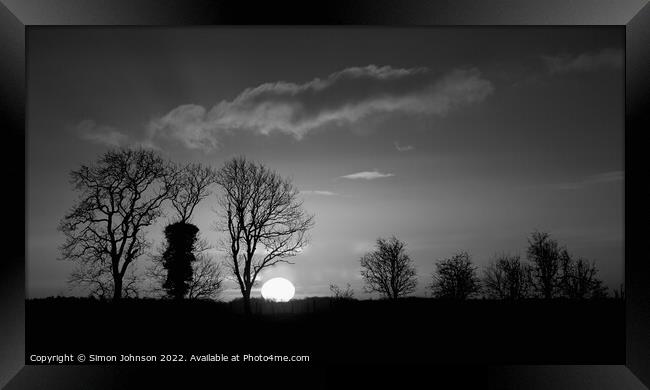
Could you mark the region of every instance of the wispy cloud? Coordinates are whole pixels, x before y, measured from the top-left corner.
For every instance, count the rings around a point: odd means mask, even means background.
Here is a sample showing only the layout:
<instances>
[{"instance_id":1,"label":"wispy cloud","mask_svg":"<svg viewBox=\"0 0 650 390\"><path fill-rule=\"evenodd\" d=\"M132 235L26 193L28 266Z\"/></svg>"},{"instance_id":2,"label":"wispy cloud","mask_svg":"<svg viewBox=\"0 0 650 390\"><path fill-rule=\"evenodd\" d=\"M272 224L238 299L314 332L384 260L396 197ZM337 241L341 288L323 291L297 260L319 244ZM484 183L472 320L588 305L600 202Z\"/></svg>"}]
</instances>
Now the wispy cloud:
<instances>
[{"instance_id":1,"label":"wispy cloud","mask_svg":"<svg viewBox=\"0 0 650 390\"><path fill-rule=\"evenodd\" d=\"M396 141L394 144L397 151L401 152L405 152L410 151L415 149L416 148L412 145L399 145L398 141L397 143Z\"/></svg>"},{"instance_id":2,"label":"wispy cloud","mask_svg":"<svg viewBox=\"0 0 650 390\"><path fill-rule=\"evenodd\" d=\"M115 127L104 125L100 125L92 120L83 120L74 127L74 131L79 135L79 137L90 142L111 147L118 147L127 145L129 142L129 137L125 134L119 131Z\"/></svg>"},{"instance_id":3,"label":"wispy cloud","mask_svg":"<svg viewBox=\"0 0 650 390\"><path fill-rule=\"evenodd\" d=\"M116 128L112 126L98 124L93 120L87 120L83 120L73 127L73 131L82 139L90 142L108 147L136 147L152 149L159 149L152 141L147 138L138 140L120 131Z\"/></svg>"},{"instance_id":4,"label":"wispy cloud","mask_svg":"<svg viewBox=\"0 0 650 390\"><path fill-rule=\"evenodd\" d=\"M391 173L383 173L376 170L374 171L364 171L346 175L340 177L342 178L354 180L362 179L363 180L372 180L376 179L390 177L395 175Z\"/></svg>"},{"instance_id":5,"label":"wispy cloud","mask_svg":"<svg viewBox=\"0 0 650 390\"><path fill-rule=\"evenodd\" d=\"M303 195L311 196L309 195L324 196L334 196L339 195L335 192L322 190L305 190L299 192Z\"/></svg>"},{"instance_id":6,"label":"wispy cloud","mask_svg":"<svg viewBox=\"0 0 650 390\"><path fill-rule=\"evenodd\" d=\"M584 53L577 55L543 56L542 58L548 70L552 74L564 74L572 72L585 72L603 69L620 69L623 65L624 55L622 50L618 49L607 48L597 52Z\"/></svg>"},{"instance_id":7,"label":"wispy cloud","mask_svg":"<svg viewBox=\"0 0 650 390\"><path fill-rule=\"evenodd\" d=\"M233 99L221 101L209 109L203 106L192 104L181 105L149 123L148 130L151 139L166 138L178 141L188 148L210 150L216 148L222 135L236 131L249 131L258 134L284 133L300 139L313 130L327 126L343 126L353 124L370 116L380 114L403 113L445 116L450 111L462 106L482 101L493 92L493 84L484 78L476 68L454 70L444 74L435 74L426 68L396 68L385 66L368 65L364 67L352 67L331 74L324 79L316 78L302 84L283 81L263 84L243 91Z\"/></svg>"},{"instance_id":8,"label":"wispy cloud","mask_svg":"<svg viewBox=\"0 0 650 390\"><path fill-rule=\"evenodd\" d=\"M588 176L581 180L573 182L563 183L558 184L557 187L558 189L571 190L580 189L589 186L608 183L613 183L622 182L624 179L624 171L612 171L599 174Z\"/></svg>"}]
</instances>

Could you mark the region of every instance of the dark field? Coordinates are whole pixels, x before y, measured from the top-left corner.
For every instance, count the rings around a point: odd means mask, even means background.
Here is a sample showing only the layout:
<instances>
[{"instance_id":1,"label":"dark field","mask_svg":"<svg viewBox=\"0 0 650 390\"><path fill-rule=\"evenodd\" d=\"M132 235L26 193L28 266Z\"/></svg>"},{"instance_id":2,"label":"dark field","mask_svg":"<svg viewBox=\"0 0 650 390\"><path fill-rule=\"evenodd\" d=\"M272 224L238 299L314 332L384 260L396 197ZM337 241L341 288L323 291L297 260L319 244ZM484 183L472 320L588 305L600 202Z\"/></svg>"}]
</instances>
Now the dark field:
<instances>
[{"instance_id":1,"label":"dark field","mask_svg":"<svg viewBox=\"0 0 650 390\"><path fill-rule=\"evenodd\" d=\"M397 301L338 301L328 298L311 298L284 303L253 302L253 308L258 314L247 320L242 314L239 302L175 302L160 300L126 300L118 304L88 299L50 298L26 301L26 364L31 364L29 355L60 354L161 354L210 355L219 354L310 355L310 363L286 363L292 365L356 364L625 364L624 300L580 301L526 301L518 303L483 300L448 302L423 298L408 298Z\"/></svg>"}]
</instances>

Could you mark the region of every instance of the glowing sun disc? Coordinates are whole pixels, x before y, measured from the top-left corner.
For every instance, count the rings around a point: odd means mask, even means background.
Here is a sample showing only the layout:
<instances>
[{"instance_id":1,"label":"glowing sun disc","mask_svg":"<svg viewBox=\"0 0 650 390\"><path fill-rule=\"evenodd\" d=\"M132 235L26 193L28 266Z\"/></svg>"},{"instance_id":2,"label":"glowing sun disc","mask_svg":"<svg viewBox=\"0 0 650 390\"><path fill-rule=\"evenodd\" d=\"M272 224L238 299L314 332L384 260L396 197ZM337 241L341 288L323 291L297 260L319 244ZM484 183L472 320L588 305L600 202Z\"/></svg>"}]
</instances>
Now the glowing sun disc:
<instances>
[{"instance_id":1,"label":"glowing sun disc","mask_svg":"<svg viewBox=\"0 0 650 390\"><path fill-rule=\"evenodd\" d=\"M290 300L294 296L295 292L295 288L292 283L288 280L281 277L277 277L269 280L264 283L261 289L261 293L263 298L269 300L279 302L286 302Z\"/></svg>"}]
</instances>

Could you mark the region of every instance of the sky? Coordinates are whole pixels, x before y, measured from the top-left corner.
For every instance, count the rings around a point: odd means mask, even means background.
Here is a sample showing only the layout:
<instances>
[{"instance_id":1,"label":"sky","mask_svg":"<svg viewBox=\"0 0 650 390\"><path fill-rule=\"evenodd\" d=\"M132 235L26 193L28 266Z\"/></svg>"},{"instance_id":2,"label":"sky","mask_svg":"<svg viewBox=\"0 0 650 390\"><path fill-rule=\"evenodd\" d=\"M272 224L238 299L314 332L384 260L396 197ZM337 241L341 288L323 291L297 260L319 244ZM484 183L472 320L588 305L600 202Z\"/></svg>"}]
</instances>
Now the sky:
<instances>
[{"instance_id":1,"label":"sky","mask_svg":"<svg viewBox=\"0 0 650 390\"><path fill-rule=\"evenodd\" d=\"M116 147L145 147L179 163L198 162L218 168L233 156L244 155L292 179L315 222L309 246L289 263L262 271L261 278L285 277L294 283L297 297L330 295L329 284L351 285L358 298L377 298L364 292L358 260L380 238L394 235L403 241L419 275L415 295L425 296L436 261L466 250L480 271L496 253L526 254L527 238L534 230L547 231L573 254L594 261L606 285L617 289L623 282L624 254L624 30L617 27L515 28L221 27L179 28L36 28L28 29L27 207L27 297L84 294L66 285L74 264L59 259L63 236L56 228L77 197L69 181L69 172L97 159L103 152ZM198 206L193 220L207 241L217 244L215 197L209 197ZM158 244L165 220L149 228L147 237ZM222 297L227 300L240 295L230 280ZM147 258L138 260L140 269L146 268Z\"/></svg>"}]
</instances>

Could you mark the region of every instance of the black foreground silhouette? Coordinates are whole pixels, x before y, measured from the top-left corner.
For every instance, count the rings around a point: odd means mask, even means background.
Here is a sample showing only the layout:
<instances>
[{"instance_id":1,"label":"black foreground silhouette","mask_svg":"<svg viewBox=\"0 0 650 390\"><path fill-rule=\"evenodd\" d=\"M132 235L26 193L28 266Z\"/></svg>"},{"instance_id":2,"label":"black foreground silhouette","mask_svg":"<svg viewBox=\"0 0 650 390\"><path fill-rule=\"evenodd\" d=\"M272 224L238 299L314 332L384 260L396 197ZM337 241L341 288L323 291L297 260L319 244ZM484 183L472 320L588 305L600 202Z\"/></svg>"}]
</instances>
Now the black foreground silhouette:
<instances>
[{"instance_id":1,"label":"black foreground silhouette","mask_svg":"<svg viewBox=\"0 0 650 390\"><path fill-rule=\"evenodd\" d=\"M115 303L84 298L51 298L26 301L26 360L32 354L62 353L107 354L188 354L235 354L310 355L309 363L254 363L259 364L319 365L328 364L598 364L623 364L625 357L624 319L624 300L614 298L588 301L554 300L527 300L514 302L490 300L445 301L428 298L404 298L397 300L361 300L326 298L310 298L281 303L252 299L252 317L245 316L242 302L184 301L141 299L125 299Z\"/></svg>"}]
</instances>

